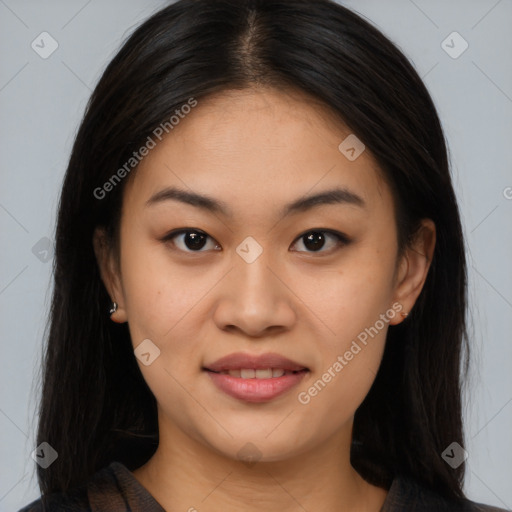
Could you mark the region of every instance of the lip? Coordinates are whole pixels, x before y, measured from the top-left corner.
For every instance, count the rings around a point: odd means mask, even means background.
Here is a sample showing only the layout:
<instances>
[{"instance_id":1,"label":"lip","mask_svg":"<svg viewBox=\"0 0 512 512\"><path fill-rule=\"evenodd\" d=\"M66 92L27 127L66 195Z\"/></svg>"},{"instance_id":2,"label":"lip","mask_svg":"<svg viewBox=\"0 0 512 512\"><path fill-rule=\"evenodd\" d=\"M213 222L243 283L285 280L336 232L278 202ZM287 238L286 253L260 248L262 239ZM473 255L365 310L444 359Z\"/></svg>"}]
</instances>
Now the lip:
<instances>
[{"instance_id":1,"label":"lip","mask_svg":"<svg viewBox=\"0 0 512 512\"><path fill-rule=\"evenodd\" d=\"M259 403L270 401L285 393L300 383L300 382L308 372L307 369L296 373L287 374L280 377L275 377L267 379L261 379L253 378L245 379L231 376L227 374L223 374L206 371L207 374L219 390L234 398L247 402Z\"/></svg>"},{"instance_id":2,"label":"lip","mask_svg":"<svg viewBox=\"0 0 512 512\"><path fill-rule=\"evenodd\" d=\"M299 384L304 377L309 371L307 367L278 354L270 353L259 355L253 355L241 353L235 353L224 357L203 368L216 387L223 392L232 397L242 401L255 403L268 402L282 395ZM288 373L279 377L274 377L266 379L236 377L218 372L241 369L267 369L270 368L279 368L292 373Z\"/></svg>"},{"instance_id":3,"label":"lip","mask_svg":"<svg viewBox=\"0 0 512 512\"><path fill-rule=\"evenodd\" d=\"M309 370L306 366L275 353L267 353L259 355L254 355L243 353L234 353L221 358L214 362L203 367L203 369L209 370L215 372L248 368L256 369L279 368L289 371L294 371Z\"/></svg>"}]
</instances>

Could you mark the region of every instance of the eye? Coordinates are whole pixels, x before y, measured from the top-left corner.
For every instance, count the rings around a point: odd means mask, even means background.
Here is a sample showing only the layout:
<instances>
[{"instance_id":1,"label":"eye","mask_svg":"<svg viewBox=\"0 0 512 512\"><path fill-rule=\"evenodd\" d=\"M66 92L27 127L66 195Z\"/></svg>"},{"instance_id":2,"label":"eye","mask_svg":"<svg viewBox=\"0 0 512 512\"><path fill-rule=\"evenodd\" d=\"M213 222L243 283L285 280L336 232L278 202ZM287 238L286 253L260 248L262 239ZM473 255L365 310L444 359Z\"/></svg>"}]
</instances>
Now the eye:
<instances>
[{"instance_id":1,"label":"eye","mask_svg":"<svg viewBox=\"0 0 512 512\"><path fill-rule=\"evenodd\" d=\"M187 252L206 252L201 250L206 246L207 248L204 250L221 248L217 243L213 243L214 239L202 231L195 229L182 229L180 230L171 232L161 240L166 242L170 241L180 250ZM212 241L211 244L214 247L207 247L208 238Z\"/></svg>"},{"instance_id":2,"label":"eye","mask_svg":"<svg viewBox=\"0 0 512 512\"><path fill-rule=\"evenodd\" d=\"M190 228L172 231L161 240L164 242L171 242L175 247L184 252L204 252L208 250L221 250L220 246L214 239L204 232L197 229ZM321 229L315 229L304 233L298 237L293 245L302 242L307 251L298 250L297 252L325 252L350 243L350 239L345 235L337 231ZM208 247L208 241L210 241L210 247ZM327 250L321 250L325 248L327 246Z\"/></svg>"},{"instance_id":3,"label":"eye","mask_svg":"<svg viewBox=\"0 0 512 512\"><path fill-rule=\"evenodd\" d=\"M329 249L333 249L350 243L350 239L345 235L336 231L316 229L315 230L311 230L303 234L298 238L296 243L301 242L307 250L304 252L329 252ZM324 251L321 250L327 245L328 249ZM301 253L305 251L297 251ZM330 244L327 242L331 240Z\"/></svg>"}]
</instances>

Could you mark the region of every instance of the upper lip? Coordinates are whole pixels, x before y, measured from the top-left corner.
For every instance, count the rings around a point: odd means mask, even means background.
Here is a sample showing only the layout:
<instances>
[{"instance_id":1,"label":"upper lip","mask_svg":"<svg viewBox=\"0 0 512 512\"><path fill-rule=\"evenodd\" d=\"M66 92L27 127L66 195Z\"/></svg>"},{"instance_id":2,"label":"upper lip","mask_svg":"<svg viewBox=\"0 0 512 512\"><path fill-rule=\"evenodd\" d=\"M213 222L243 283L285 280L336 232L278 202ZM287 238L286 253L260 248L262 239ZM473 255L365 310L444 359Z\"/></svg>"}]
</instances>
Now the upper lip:
<instances>
[{"instance_id":1,"label":"upper lip","mask_svg":"<svg viewBox=\"0 0 512 512\"><path fill-rule=\"evenodd\" d=\"M210 364L203 366L204 369L216 372L226 371L240 369L265 369L274 368L292 371L308 370L307 367L278 354L272 353L267 353L259 355L253 355L245 353L234 353L221 358Z\"/></svg>"}]
</instances>

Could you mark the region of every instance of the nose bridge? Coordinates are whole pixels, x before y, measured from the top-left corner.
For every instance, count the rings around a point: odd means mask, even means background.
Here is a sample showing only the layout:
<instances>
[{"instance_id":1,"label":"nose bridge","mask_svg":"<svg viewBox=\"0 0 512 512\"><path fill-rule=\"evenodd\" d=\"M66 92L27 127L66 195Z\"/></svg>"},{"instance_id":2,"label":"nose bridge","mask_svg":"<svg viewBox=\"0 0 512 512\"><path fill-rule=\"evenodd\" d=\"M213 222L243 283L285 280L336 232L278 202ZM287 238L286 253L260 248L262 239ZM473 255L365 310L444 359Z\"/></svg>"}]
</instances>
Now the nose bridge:
<instances>
[{"instance_id":1,"label":"nose bridge","mask_svg":"<svg viewBox=\"0 0 512 512\"><path fill-rule=\"evenodd\" d=\"M236 268L234 277L235 281L236 293L240 300L240 306L244 306L250 308L261 307L262 303L271 306L276 297L275 294L280 292L276 290L275 276L269 268L271 264L270 253L268 249L264 249L254 238L248 237L237 247L236 251L239 257L235 264Z\"/></svg>"},{"instance_id":2,"label":"nose bridge","mask_svg":"<svg viewBox=\"0 0 512 512\"><path fill-rule=\"evenodd\" d=\"M255 336L270 327L285 326L289 327L295 316L290 303L290 298L286 287L276 276L275 263L270 253L252 237L247 237L236 249L237 254L234 260L234 268L229 274L227 282L228 286L218 307L215 314L215 319L220 328L228 326L234 326L250 335Z\"/></svg>"}]
</instances>

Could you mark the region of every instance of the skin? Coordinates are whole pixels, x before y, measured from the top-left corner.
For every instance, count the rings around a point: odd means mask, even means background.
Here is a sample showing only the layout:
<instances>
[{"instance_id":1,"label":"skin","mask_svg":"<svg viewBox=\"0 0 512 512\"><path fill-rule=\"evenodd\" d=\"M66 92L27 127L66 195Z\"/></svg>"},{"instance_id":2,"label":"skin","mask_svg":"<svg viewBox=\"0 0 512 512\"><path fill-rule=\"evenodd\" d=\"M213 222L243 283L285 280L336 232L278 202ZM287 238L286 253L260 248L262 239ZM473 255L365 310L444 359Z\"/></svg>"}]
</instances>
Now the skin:
<instances>
[{"instance_id":1,"label":"skin","mask_svg":"<svg viewBox=\"0 0 512 512\"><path fill-rule=\"evenodd\" d=\"M125 185L121 223L119 264L101 229L95 231L95 249L105 287L119 306L112 321L128 323L134 348L148 338L160 349L160 355L147 367L137 359L141 372L157 400L160 444L152 459L132 473L166 510L231 511L290 511L295 510L352 511L379 511L388 491L369 484L352 468L349 457L354 413L370 389L382 358L387 329L405 319L398 312L308 404L299 403L298 394L309 389L350 347L353 340L395 304L405 312L410 312L425 282L435 243L435 225L426 218L413 246L399 260L392 194L368 149L351 162L337 148L350 132L321 106L300 92L251 89L221 93L202 101L148 154ZM218 391L201 367L233 352L260 354L273 351L307 366L311 371L298 386L272 401L256 404L238 400ZM365 201L364 209L352 204L325 204L280 218L282 206L304 196L343 185ZM234 215L230 217L171 200L145 205L155 193L171 185L222 200ZM198 253L186 245L183 234L162 242L166 233L179 228L199 229L210 237ZM302 235L323 229L337 230L352 239L346 246L327 234L324 246L314 251ZM248 235L254 238L264 251L253 263L247 263L235 250ZM249 442L258 461L250 465L237 454Z\"/></svg>"}]
</instances>

